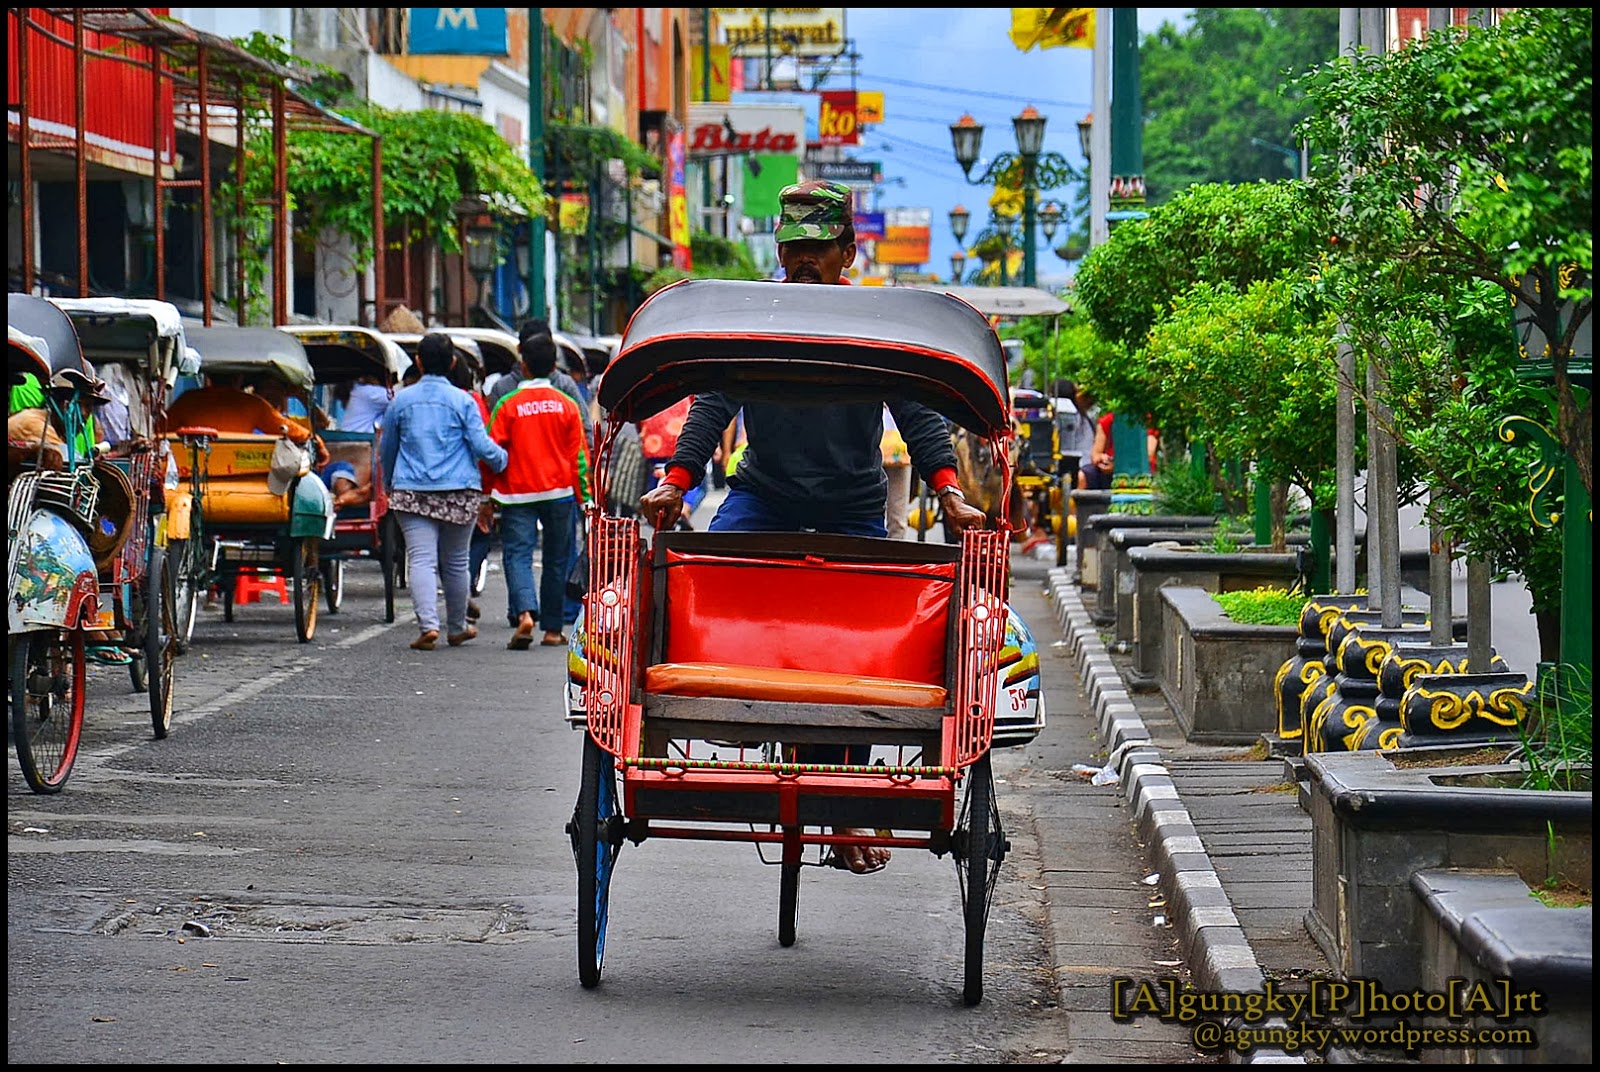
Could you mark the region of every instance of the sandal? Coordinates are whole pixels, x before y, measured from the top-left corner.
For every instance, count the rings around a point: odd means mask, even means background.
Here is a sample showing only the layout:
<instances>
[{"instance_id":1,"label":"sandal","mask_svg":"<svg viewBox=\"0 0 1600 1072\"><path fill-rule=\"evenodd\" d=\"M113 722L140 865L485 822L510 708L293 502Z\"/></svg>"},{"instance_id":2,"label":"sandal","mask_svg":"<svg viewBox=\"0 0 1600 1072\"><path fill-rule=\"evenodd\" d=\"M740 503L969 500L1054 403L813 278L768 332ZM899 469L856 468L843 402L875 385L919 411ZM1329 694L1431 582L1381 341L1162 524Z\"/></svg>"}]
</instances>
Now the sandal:
<instances>
[{"instance_id":1,"label":"sandal","mask_svg":"<svg viewBox=\"0 0 1600 1072\"><path fill-rule=\"evenodd\" d=\"M540 642L541 646L557 646L566 645L568 641L566 636L558 632L546 632Z\"/></svg>"},{"instance_id":2,"label":"sandal","mask_svg":"<svg viewBox=\"0 0 1600 1072\"><path fill-rule=\"evenodd\" d=\"M439 634L437 629L425 631L417 638L411 642L410 649L424 651L434 651Z\"/></svg>"},{"instance_id":3,"label":"sandal","mask_svg":"<svg viewBox=\"0 0 1600 1072\"><path fill-rule=\"evenodd\" d=\"M852 848L864 854L871 848L878 847L865 844L830 846L822 861L823 865L855 874L873 874L884 870L891 855L885 850L884 858L874 864L870 864L858 871L851 866L844 850ZM892 835L892 830L880 829L875 832L881 837L888 837ZM854 831L865 835L866 831Z\"/></svg>"},{"instance_id":4,"label":"sandal","mask_svg":"<svg viewBox=\"0 0 1600 1072\"><path fill-rule=\"evenodd\" d=\"M467 624L463 632L449 635L446 639L449 646L459 646L477 637L478 631L474 625Z\"/></svg>"},{"instance_id":5,"label":"sandal","mask_svg":"<svg viewBox=\"0 0 1600 1072\"><path fill-rule=\"evenodd\" d=\"M518 625L507 645L508 650L526 650L531 646L533 638L533 623L525 622Z\"/></svg>"},{"instance_id":6,"label":"sandal","mask_svg":"<svg viewBox=\"0 0 1600 1072\"><path fill-rule=\"evenodd\" d=\"M132 663L134 657L119 647L94 645L86 648L89 659L104 665L128 665Z\"/></svg>"},{"instance_id":7,"label":"sandal","mask_svg":"<svg viewBox=\"0 0 1600 1072\"><path fill-rule=\"evenodd\" d=\"M868 867L861 871L855 871L849 864L845 856L831 848L822 861L823 866L848 872L854 874L868 875L876 873L885 869L887 861Z\"/></svg>"}]
</instances>

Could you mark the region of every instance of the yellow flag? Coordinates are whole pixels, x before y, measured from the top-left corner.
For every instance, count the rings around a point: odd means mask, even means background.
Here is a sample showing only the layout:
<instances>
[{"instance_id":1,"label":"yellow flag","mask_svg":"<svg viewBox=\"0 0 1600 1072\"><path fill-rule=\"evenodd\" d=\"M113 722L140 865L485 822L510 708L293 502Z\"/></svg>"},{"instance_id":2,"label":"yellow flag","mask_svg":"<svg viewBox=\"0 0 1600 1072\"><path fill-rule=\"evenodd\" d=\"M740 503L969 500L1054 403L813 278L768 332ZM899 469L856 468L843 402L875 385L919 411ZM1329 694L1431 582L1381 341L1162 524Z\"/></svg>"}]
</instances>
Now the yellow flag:
<instances>
[{"instance_id":1,"label":"yellow flag","mask_svg":"<svg viewBox=\"0 0 1600 1072\"><path fill-rule=\"evenodd\" d=\"M1010 36L1015 46L1025 52L1035 48L1074 47L1093 48L1095 39L1095 9L1017 9L1013 8Z\"/></svg>"}]
</instances>

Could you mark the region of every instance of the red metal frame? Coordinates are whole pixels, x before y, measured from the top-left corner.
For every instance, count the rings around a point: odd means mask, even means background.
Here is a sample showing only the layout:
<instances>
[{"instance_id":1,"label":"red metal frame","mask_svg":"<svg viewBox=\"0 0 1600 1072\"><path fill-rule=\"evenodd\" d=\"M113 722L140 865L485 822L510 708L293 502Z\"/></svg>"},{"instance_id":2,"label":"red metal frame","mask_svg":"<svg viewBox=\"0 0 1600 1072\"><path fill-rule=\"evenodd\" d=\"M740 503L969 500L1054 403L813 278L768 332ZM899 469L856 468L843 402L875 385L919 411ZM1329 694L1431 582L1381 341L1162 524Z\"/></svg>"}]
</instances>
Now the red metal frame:
<instances>
[{"instance_id":1,"label":"red metal frame","mask_svg":"<svg viewBox=\"0 0 1600 1072\"><path fill-rule=\"evenodd\" d=\"M196 122L199 140L209 147L214 127L233 128L235 146L244 144L242 126L265 92L274 145L271 321L277 326L289 321L287 139L289 129L361 134L373 138L373 218L380 251L374 258L374 324L381 318L386 297L382 242L383 228L381 137L286 88L292 73L246 52L231 41L162 17L168 9L66 8L8 9L8 106L19 114L19 125L7 135L17 143L20 163L22 242L22 290L31 291L36 280L33 152L71 152L77 187L78 296L89 296L87 178L90 159L119 168L98 143L112 138L150 159L155 225L156 298L166 301L164 203L166 190L194 187L200 191L202 279L215 279L211 164L209 152L200 154L200 179L172 177L179 113ZM204 323L214 317L210 284L202 293ZM252 251L240 248L237 288L245 292L244 260ZM239 324L247 321L246 301L239 300ZM245 204L235 203L236 217L242 220ZM243 153L234 154L242 170Z\"/></svg>"},{"instance_id":2,"label":"red metal frame","mask_svg":"<svg viewBox=\"0 0 1600 1072\"><path fill-rule=\"evenodd\" d=\"M736 759L641 757L643 721L641 652L648 644L651 577L638 519L608 517L597 504L589 508L590 581L584 603L587 731L615 759L622 774L622 806L636 836L781 844L785 862L794 863L805 845L865 844L942 850L941 836L955 829L956 794L968 767L988 752L992 739L1004 639L1009 573L1009 534L1001 529L964 532L956 583L955 664L947 669L955 704L943 721L942 750L946 766L844 766L746 760L738 747ZM923 814L936 814L939 830L914 836L889 832L834 834L819 824L802 825L800 811L806 797L845 797L924 806ZM718 795L759 794L777 800L776 820L756 824L745 818L698 816L693 824L674 816L651 815L642 798L669 793ZM605 487L617 426L609 426L597 454L597 487ZM1012 473L1004 466L1001 478L1009 493ZM993 437L993 446L1003 448L1004 432Z\"/></svg>"}]
</instances>

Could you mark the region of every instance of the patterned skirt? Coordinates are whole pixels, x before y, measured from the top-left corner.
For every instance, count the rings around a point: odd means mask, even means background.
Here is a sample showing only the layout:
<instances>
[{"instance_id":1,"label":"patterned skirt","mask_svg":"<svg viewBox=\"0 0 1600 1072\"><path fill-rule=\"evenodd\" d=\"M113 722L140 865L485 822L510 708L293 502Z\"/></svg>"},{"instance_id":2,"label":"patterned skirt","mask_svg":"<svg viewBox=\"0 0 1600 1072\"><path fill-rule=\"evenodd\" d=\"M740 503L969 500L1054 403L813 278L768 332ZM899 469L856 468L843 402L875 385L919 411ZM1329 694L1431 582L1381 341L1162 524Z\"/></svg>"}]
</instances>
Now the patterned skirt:
<instances>
[{"instance_id":1,"label":"patterned skirt","mask_svg":"<svg viewBox=\"0 0 1600 1072\"><path fill-rule=\"evenodd\" d=\"M406 489L397 489L389 497L390 509L415 514L448 524L459 525L471 525L476 522L479 506L483 499L482 491L475 489L463 489L443 491L426 491Z\"/></svg>"}]
</instances>

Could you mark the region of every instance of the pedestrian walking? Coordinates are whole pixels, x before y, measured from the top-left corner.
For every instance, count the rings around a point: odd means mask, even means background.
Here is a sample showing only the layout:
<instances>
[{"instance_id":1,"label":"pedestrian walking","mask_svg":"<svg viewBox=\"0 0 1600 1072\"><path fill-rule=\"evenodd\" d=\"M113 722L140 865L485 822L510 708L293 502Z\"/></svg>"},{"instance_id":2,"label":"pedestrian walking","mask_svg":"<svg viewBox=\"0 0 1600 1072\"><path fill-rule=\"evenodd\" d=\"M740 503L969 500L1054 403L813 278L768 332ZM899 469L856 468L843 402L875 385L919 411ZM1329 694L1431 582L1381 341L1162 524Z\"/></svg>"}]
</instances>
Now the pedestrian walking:
<instances>
[{"instance_id":1,"label":"pedestrian walking","mask_svg":"<svg viewBox=\"0 0 1600 1072\"><path fill-rule=\"evenodd\" d=\"M522 381L492 408L488 437L507 451L509 462L493 481L490 499L500 508L503 569L508 591L508 610L517 620L507 648L523 651L532 645L536 625L543 630L541 646L565 645L564 610L579 501L588 501L588 448L577 401L550 383L558 353L549 334L532 334L519 344ZM542 562L537 590L534 583L533 554L543 538Z\"/></svg>"},{"instance_id":2,"label":"pedestrian walking","mask_svg":"<svg viewBox=\"0 0 1600 1072\"><path fill-rule=\"evenodd\" d=\"M484 500L479 462L497 473L507 468L508 453L488 437L477 402L447 378L458 359L450 336L436 332L424 336L417 349L421 375L416 384L397 393L384 416L381 432L382 470L389 494L389 509L396 513L406 544L408 580L420 635L409 645L416 650L433 650L439 637L438 591L442 581L445 596L447 643L456 647L476 637L477 629L468 622L470 536Z\"/></svg>"}]
</instances>

